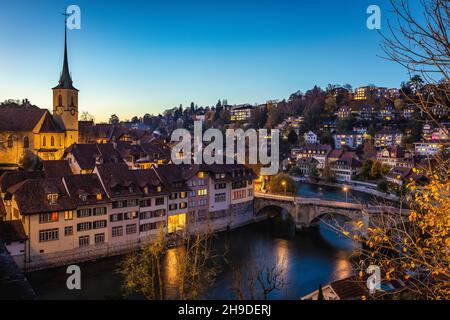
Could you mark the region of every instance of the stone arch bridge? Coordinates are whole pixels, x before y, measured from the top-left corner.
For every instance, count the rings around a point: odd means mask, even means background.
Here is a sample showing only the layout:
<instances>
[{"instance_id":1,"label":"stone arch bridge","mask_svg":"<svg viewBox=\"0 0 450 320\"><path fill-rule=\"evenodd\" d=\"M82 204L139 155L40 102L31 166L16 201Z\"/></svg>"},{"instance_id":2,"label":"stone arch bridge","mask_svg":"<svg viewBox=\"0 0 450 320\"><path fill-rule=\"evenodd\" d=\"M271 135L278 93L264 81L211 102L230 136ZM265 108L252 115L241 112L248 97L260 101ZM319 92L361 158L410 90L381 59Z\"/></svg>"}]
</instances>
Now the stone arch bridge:
<instances>
[{"instance_id":1,"label":"stone arch bridge","mask_svg":"<svg viewBox=\"0 0 450 320\"><path fill-rule=\"evenodd\" d=\"M401 210L398 208L383 206L362 205L362 204L319 199L317 198L309 198L294 196L277 195L259 192L255 192L254 197L254 206L255 220L262 216L260 213L264 208L273 207L284 209L291 215L295 223L296 229L300 229L314 225L323 216L327 214L341 215L353 221L357 221L361 220L366 228L371 225L374 219L378 218L383 214L388 213L394 216L396 222L405 221L409 214L409 210Z\"/></svg>"}]
</instances>

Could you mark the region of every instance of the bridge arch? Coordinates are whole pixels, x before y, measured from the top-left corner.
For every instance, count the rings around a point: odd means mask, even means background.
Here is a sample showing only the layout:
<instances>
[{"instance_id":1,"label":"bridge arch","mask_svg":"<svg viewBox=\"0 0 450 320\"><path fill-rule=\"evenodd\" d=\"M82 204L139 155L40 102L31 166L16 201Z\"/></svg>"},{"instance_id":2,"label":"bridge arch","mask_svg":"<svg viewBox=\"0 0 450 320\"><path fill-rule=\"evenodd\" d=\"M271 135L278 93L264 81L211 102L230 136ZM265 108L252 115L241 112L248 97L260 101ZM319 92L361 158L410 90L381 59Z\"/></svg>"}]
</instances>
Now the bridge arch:
<instances>
[{"instance_id":1,"label":"bridge arch","mask_svg":"<svg viewBox=\"0 0 450 320\"><path fill-rule=\"evenodd\" d=\"M295 221L296 217L296 206L294 202L278 201L268 200L260 198L256 198L254 204L254 216L256 217L260 217L267 213L267 210L271 208L281 213L282 210L284 210L289 213L289 214Z\"/></svg>"},{"instance_id":2,"label":"bridge arch","mask_svg":"<svg viewBox=\"0 0 450 320\"><path fill-rule=\"evenodd\" d=\"M315 206L308 218L307 225L313 225L318 223L323 218L327 216L338 217L342 217L349 221L355 221L363 220L364 214L362 210L348 209L331 208L325 207L319 207Z\"/></svg>"},{"instance_id":3,"label":"bridge arch","mask_svg":"<svg viewBox=\"0 0 450 320\"><path fill-rule=\"evenodd\" d=\"M353 221L349 214L342 213L336 212L333 210L328 211L330 212L326 212L316 215L310 220L309 224L311 225L315 225L322 221L325 218L330 217L335 218L339 218L337 217L343 218L347 221Z\"/></svg>"}]
</instances>

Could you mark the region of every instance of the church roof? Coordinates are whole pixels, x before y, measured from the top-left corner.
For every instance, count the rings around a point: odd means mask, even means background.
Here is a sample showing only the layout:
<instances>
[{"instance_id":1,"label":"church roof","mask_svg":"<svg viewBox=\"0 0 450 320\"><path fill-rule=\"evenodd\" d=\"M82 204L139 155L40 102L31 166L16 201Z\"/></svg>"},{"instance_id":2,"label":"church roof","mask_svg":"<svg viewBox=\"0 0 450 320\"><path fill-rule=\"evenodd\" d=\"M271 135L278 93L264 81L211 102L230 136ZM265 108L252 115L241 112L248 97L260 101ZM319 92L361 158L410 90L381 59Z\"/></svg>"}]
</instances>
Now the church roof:
<instances>
[{"instance_id":1,"label":"church roof","mask_svg":"<svg viewBox=\"0 0 450 320\"><path fill-rule=\"evenodd\" d=\"M58 126L58 124L54 121L52 116L47 112L45 116L44 120L39 131L41 133L59 133L64 132L64 130Z\"/></svg>"},{"instance_id":2,"label":"church roof","mask_svg":"<svg viewBox=\"0 0 450 320\"><path fill-rule=\"evenodd\" d=\"M57 86L52 89L67 89L74 90L78 91L79 90L74 87L73 86L73 82L70 73L68 61L67 42L67 27L65 27L65 35L64 54L63 67L59 81Z\"/></svg>"},{"instance_id":3,"label":"church roof","mask_svg":"<svg viewBox=\"0 0 450 320\"><path fill-rule=\"evenodd\" d=\"M36 126L42 117L47 111L46 109L41 109L35 106L29 105L25 105L10 104L6 105L0 105L0 131L32 131Z\"/></svg>"}]
</instances>

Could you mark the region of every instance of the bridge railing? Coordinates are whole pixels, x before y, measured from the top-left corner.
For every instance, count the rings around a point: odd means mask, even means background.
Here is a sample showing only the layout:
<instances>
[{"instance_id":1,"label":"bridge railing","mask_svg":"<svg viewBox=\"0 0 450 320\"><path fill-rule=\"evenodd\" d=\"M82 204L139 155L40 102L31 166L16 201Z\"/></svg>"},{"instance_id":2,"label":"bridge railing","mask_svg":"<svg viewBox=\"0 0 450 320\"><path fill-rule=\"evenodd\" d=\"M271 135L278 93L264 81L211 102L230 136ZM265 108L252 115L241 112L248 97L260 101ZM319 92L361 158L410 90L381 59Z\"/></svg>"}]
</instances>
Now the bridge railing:
<instances>
[{"instance_id":1,"label":"bridge railing","mask_svg":"<svg viewBox=\"0 0 450 320\"><path fill-rule=\"evenodd\" d=\"M275 200L290 201L297 203L304 204L309 204L321 206L327 206L348 209L364 210L368 213L392 213L396 214L400 213L403 215L409 215L410 210L402 209L396 207L375 205L347 202L343 202L331 200L326 200L318 198L302 197L295 194L287 195L289 194L284 194L266 193L257 191L253 194L257 198L271 199Z\"/></svg>"}]
</instances>

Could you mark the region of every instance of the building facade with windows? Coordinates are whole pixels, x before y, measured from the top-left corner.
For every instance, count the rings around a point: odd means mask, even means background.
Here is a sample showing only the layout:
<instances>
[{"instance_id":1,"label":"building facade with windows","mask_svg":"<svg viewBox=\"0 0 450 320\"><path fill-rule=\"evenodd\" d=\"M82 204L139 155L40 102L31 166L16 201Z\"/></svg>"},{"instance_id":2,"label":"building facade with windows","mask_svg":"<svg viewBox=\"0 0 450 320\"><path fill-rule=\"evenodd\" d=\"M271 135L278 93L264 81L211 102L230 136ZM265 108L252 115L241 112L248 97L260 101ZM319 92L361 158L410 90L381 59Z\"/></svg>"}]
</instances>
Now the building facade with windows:
<instances>
[{"instance_id":1,"label":"building facade with windows","mask_svg":"<svg viewBox=\"0 0 450 320\"><path fill-rule=\"evenodd\" d=\"M253 221L253 180L255 176L251 170L241 165L223 165L197 166L190 170L189 166L163 165L144 170L130 170L125 163L106 163L95 166L92 174L68 175L50 178L42 172L8 172L0 177L0 188L2 199L2 209L6 209L3 218L7 221L17 221L21 223L26 236L24 254L25 267L29 270L87 260L99 257L125 253L157 235L160 231L169 236L174 236L187 232L195 233L200 228L210 227L211 232L232 228Z\"/></svg>"},{"instance_id":2,"label":"building facade with windows","mask_svg":"<svg viewBox=\"0 0 450 320\"><path fill-rule=\"evenodd\" d=\"M401 146L403 141L403 133L399 131L395 130L383 130L381 131L376 133L374 139L374 143L376 148L380 148L394 146Z\"/></svg>"},{"instance_id":3,"label":"building facade with windows","mask_svg":"<svg viewBox=\"0 0 450 320\"><path fill-rule=\"evenodd\" d=\"M351 149L355 149L362 145L363 143L364 138L364 134L356 132L336 132L333 136L334 141L335 145L335 149L342 149L345 147L347 147Z\"/></svg>"}]
</instances>

